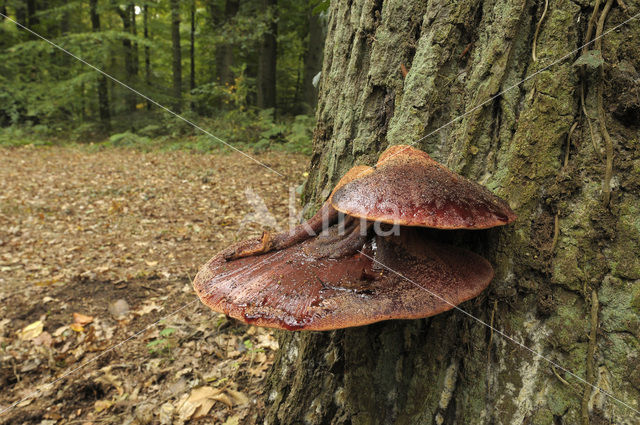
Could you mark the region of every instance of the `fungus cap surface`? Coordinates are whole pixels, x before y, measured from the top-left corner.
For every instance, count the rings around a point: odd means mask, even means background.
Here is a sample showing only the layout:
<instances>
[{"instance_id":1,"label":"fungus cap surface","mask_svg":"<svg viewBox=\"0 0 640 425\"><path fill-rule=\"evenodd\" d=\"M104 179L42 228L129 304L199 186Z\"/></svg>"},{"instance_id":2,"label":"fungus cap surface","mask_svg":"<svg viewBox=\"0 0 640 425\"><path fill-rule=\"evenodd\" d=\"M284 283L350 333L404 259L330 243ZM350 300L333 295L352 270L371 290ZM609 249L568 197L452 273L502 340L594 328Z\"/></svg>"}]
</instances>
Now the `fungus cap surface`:
<instances>
[{"instance_id":1,"label":"fungus cap surface","mask_svg":"<svg viewBox=\"0 0 640 425\"><path fill-rule=\"evenodd\" d=\"M336 259L315 257L314 253L322 249L323 239L316 237L282 250L227 261L220 255L213 257L199 272L194 280L194 287L202 302L214 310L249 324L291 330L327 330L364 325L387 319L413 319L431 316L450 309L460 303L476 296L485 289L493 277L493 269L485 259L464 249L443 245L427 240L415 241L414 248L395 245L386 249L383 263L391 269L380 267L371 259L376 257L376 245L370 240L363 248L364 255L359 253Z\"/></svg>"},{"instance_id":2,"label":"fungus cap surface","mask_svg":"<svg viewBox=\"0 0 640 425\"><path fill-rule=\"evenodd\" d=\"M426 153L410 146L398 145L389 148L381 155L375 169L366 170L358 176L352 176L348 182L338 187L333 193L331 199L332 206L339 211L349 215L387 223L409 226L419 226L443 229L483 229L507 224L515 220L516 216L507 203L484 187L455 173L435 161Z\"/></svg>"}]
</instances>

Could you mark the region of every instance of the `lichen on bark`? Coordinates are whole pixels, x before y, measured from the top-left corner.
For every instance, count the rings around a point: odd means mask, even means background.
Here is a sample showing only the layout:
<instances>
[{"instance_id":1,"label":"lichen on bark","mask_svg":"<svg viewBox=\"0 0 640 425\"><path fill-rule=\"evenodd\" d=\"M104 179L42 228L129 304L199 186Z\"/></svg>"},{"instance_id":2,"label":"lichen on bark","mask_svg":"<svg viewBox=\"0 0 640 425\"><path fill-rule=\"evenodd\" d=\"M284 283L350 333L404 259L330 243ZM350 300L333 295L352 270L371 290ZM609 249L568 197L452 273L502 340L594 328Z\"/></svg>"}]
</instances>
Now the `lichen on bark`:
<instances>
[{"instance_id":1,"label":"lichen on bark","mask_svg":"<svg viewBox=\"0 0 640 425\"><path fill-rule=\"evenodd\" d=\"M640 25L630 24L605 36L602 45L604 81L595 74L586 76L586 110L596 113L598 84L602 86L607 127L614 144L612 191L609 206L601 202L603 174L602 142L598 126L593 141L580 105L581 75L573 63L580 53L552 63L582 44L594 2L551 1L537 37L537 61L532 61L531 42L545 2L529 0L496 0L486 1L354 0L332 2L319 100L312 164L304 196L319 205L342 174L354 164L373 164L386 145L414 142L437 159L508 200L520 218L507 229L488 231L461 239L494 264L497 276L484 294L460 307L565 368L639 409L640 391L640 220L640 118L640 99L626 94L640 92ZM324 333L281 333L282 349L270 376L265 424L354 424L571 424L584 422L630 424L640 421L638 415L460 312L453 311L425 320L384 322L360 328ZM605 20L605 30L640 12L640 1L626 1L627 11L614 6ZM569 145L569 162L564 166L568 132L574 122L578 123ZM557 215L557 241L553 242Z\"/></svg>"}]
</instances>

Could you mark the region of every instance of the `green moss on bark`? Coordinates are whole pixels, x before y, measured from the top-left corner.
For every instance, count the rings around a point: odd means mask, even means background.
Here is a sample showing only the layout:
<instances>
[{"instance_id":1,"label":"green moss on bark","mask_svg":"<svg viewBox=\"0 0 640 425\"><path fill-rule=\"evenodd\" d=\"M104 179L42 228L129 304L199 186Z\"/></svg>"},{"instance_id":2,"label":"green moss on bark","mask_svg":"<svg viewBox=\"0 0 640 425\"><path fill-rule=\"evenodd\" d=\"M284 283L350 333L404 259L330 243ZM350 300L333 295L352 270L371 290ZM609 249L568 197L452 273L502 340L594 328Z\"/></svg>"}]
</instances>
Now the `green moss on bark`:
<instances>
[{"instance_id":1,"label":"green moss on bark","mask_svg":"<svg viewBox=\"0 0 640 425\"><path fill-rule=\"evenodd\" d=\"M468 245L495 264L496 277L486 293L460 307L582 377L587 377L587 364L595 365L593 382L635 406L640 398L639 338L640 284L640 220L640 152L636 130L608 115L606 124L616 143L612 201L606 208L600 203L604 165L592 143L600 144L598 128L593 142L579 105L579 79L572 58L544 70L550 63L581 44L590 11L571 1L551 2L537 41L538 62L531 59L531 41L541 10L541 2L496 0L479 3L474 1L356 0L349 2L332 2L311 171L304 195L320 204L341 175L354 164L373 164L386 145L419 141L418 146L459 172L482 183L508 200L520 218L513 226L473 236ZM461 313L453 311L425 320L387 322L361 328L327 333L281 334L282 350L270 378L266 423L451 424L533 424L580 423L584 384ZM624 60L639 70L640 27L625 27L604 41L604 55L611 67ZM588 394L587 414L598 420L624 424L638 422L634 413L599 395ZM563 167L568 131L576 120L578 125L570 146L568 167ZM622 21L626 15L615 7L609 14L606 29ZM535 77L479 107L481 103L539 70ZM595 104L593 80L589 80L586 100L589 111ZM601 306L594 317L591 311L591 291L596 289ZM556 214L559 222L557 244L552 244ZM640 10L638 1L627 3L631 14ZM599 331L590 339L591 324L594 319ZM401 64L410 70L405 79L400 71ZM450 122L441 132L429 133Z\"/></svg>"}]
</instances>

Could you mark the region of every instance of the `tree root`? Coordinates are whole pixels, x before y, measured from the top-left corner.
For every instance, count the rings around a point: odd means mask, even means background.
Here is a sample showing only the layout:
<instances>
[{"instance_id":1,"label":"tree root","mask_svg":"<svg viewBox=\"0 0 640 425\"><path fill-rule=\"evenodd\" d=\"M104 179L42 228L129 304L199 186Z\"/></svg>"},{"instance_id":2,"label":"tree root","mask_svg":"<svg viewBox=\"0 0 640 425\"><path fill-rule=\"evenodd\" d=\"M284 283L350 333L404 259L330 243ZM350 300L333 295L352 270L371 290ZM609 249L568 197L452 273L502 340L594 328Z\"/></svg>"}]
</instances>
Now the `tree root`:
<instances>
[{"instance_id":1,"label":"tree root","mask_svg":"<svg viewBox=\"0 0 640 425\"><path fill-rule=\"evenodd\" d=\"M610 184L612 176L613 156L613 143L606 126L603 102L604 69L602 65L600 68L600 83L598 87L597 98L598 117L601 131L605 142L605 174L603 184L603 202L606 207L610 201L611 189ZM604 28L604 24L608 13L613 5L613 0L608 0L599 18L595 35L596 39L595 44L596 49L602 51L602 41L601 36Z\"/></svg>"},{"instance_id":2,"label":"tree root","mask_svg":"<svg viewBox=\"0 0 640 425\"><path fill-rule=\"evenodd\" d=\"M591 296L591 327L589 335L589 339L586 362L586 381L594 386L595 375L595 360L596 342L598 323L598 319L599 303L596 291L593 288ZM593 388L590 384L584 387L581 409L582 407L581 417L583 425L589 425L589 399Z\"/></svg>"},{"instance_id":3,"label":"tree root","mask_svg":"<svg viewBox=\"0 0 640 425\"><path fill-rule=\"evenodd\" d=\"M571 142L573 134L579 122L575 121L570 130L567 137L567 142L564 159L563 166L563 170L564 168L565 170L568 165L570 148L571 146Z\"/></svg>"},{"instance_id":4,"label":"tree root","mask_svg":"<svg viewBox=\"0 0 640 425\"><path fill-rule=\"evenodd\" d=\"M560 376L557 371L555 367L555 366L552 365L552 370L557 379L562 383L567 386L575 393L578 395L582 395L580 389L570 383Z\"/></svg>"},{"instance_id":5,"label":"tree root","mask_svg":"<svg viewBox=\"0 0 640 425\"><path fill-rule=\"evenodd\" d=\"M536 50L537 44L537 40L539 33L541 25L546 15L548 8L548 0L545 0L545 4L542 15L541 16L536 26L532 46L532 58L535 63L537 60Z\"/></svg>"}]
</instances>

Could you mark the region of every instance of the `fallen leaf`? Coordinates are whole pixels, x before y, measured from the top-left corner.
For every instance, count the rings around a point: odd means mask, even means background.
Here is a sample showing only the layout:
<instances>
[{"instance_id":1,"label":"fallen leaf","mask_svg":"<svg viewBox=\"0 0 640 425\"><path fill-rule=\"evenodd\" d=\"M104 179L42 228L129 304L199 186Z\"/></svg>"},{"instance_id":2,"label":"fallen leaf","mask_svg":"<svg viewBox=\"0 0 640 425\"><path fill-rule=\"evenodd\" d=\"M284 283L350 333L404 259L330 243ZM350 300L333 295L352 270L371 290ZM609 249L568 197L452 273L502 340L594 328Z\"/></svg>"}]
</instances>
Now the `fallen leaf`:
<instances>
[{"instance_id":1,"label":"fallen leaf","mask_svg":"<svg viewBox=\"0 0 640 425\"><path fill-rule=\"evenodd\" d=\"M32 323L25 327L20 331L18 333L20 339L25 340L30 340L34 339L40 335L43 331L43 322L40 320Z\"/></svg>"},{"instance_id":2,"label":"fallen leaf","mask_svg":"<svg viewBox=\"0 0 640 425\"><path fill-rule=\"evenodd\" d=\"M92 323L94 319L92 316L88 316L80 313L74 312L73 315L74 323L77 324L84 326L85 325Z\"/></svg>"},{"instance_id":3,"label":"fallen leaf","mask_svg":"<svg viewBox=\"0 0 640 425\"><path fill-rule=\"evenodd\" d=\"M43 345L47 347L50 347L52 343L52 335L47 332L43 332L35 338L33 339L33 343L36 345Z\"/></svg>"},{"instance_id":4,"label":"fallen leaf","mask_svg":"<svg viewBox=\"0 0 640 425\"><path fill-rule=\"evenodd\" d=\"M228 417L224 423L222 424L225 425L238 425L240 420L240 417L237 415L233 415L235 416Z\"/></svg>"},{"instance_id":5,"label":"fallen leaf","mask_svg":"<svg viewBox=\"0 0 640 425\"><path fill-rule=\"evenodd\" d=\"M230 408L234 407L233 406L233 401L227 394L221 393L212 397L213 400L222 402Z\"/></svg>"},{"instance_id":6,"label":"fallen leaf","mask_svg":"<svg viewBox=\"0 0 640 425\"><path fill-rule=\"evenodd\" d=\"M96 412L101 412L108 409L109 408L114 404L112 401L108 400L97 400L94 404L94 408Z\"/></svg>"},{"instance_id":7,"label":"fallen leaf","mask_svg":"<svg viewBox=\"0 0 640 425\"><path fill-rule=\"evenodd\" d=\"M68 327L72 330L79 333L84 331L84 327L80 324L76 323L73 323Z\"/></svg>"},{"instance_id":8,"label":"fallen leaf","mask_svg":"<svg viewBox=\"0 0 640 425\"><path fill-rule=\"evenodd\" d=\"M169 402L165 402L160 408L159 415L159 419L161 424L164 425L172 424L173 422L172 417L173 419L173 414L175 409L173 405Z\"/></svg>"},{"instance_id":9,"label":"fallen leaf","mask_svg":"<svg viewBox=\"0 0 640 425\"><path fill-rule=\"evenodd\" d=\"M53 334L53 337L58 337L64 333L64 331L70 328L66 325L65 325L56 329Z\"/></svg>"},{"instance_id":10,"label":"fallen leaf","mask_svg":"<svg viewBox=\"0 0 640 425\"><path fill-rule=\"evenodd\" d=\"M153 301L149 301L146 303L137 310L135 312L136 314L141 315L147 314L155 310L156 311L160 311L163 309Z\"/></svg>"},{"instance_id":11,"label":"fallen leaf","mask_svg":"<svg viewBox=\"0 0 640 425\"><path fill-rule=\"evenodd\" d=\"M233 400L234 404L239 405L245 405L249 403L249 398L243 393L242 392L230 389L226 389L226 391Z\"/></svg>"},{"instance_id":12,"label":"fallen leaf","mask_svg":"<svg viewBox=\"0 0 640 425\"><path fill-rule=\"evenodd\" d=\"M215 403L216 397L221 394L222 390L213 388L213 387L204 386L199 388L194 389L179 409L181 416L187 419L197 419L203 417L208 414L208 413ZM193 409L193 413L188 416L181 414L184 412L191 412Z\"/></svg>"}]
</instances>

